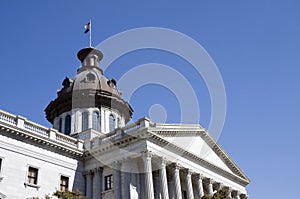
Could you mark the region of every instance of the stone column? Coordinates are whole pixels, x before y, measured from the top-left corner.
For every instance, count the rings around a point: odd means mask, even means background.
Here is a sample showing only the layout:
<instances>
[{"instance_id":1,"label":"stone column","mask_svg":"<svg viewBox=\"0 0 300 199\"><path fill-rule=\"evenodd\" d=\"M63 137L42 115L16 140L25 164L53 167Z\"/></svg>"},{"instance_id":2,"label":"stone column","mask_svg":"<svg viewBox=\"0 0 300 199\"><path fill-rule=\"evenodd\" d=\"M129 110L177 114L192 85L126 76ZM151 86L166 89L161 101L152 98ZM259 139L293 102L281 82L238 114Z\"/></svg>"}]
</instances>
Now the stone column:
<instances>
[{"instance_id":1,"label":"stone column","mask_svg":"<svg viewBox=\"0 0 300 199\"><path fill-rule=\"evenodd\" d=\"M179 171L180 169L178 164L176 163L175 162L172 166L172 169L174 181L175 199L182 199L182 193L181 188L180 175Z\"/></svg>"},{"instance_id":2,"label":"stone column","mask_svg":"<svg viewBox=\"0 0 300 199\"><path fill-rule=\"evenodd\" d=\"M237 190L233 190L232 193L232 198L235 199L240 199L239 194L240 194Z\"/></svg>"},{"instance_id":3,"label":"stone column","mask_svg":"<svg viewBox=\"0 0 300 199\"><path fill-rule=\"evenodd\" d=\"M205 178L204 181L204 183L206 187L206 189L208 193L206 193L210 196L212 196L214 194L213 191L213 180L209 178Z\"/></svg>"},{"instance_id":4,"label":"stone column","mask_svg":"<svg viewBox=\"0 0 300 199\"><path fill-rule=\"evenodd\" d=\"M202 199L200 198L204 196L203 182L202 181L203 176L200 174L196 174L194 175L195 183L195 199Z\"/></svg>"},{"instance_id":5,"label":"stone column","mask_svg":"<svg viewBox=\"0 0 300 199\"><path fill-rule=\"evenodd\" d=\"M121 162L119 161L117 161L113 163L112 166L114 170L113 178L114 186L114 191L115 199L122 199L121 192L121 170L120 172L121 166Z\"/></svg>"},{"instance_id":6,"label":"stone column","mask_svg":"<svg viewBox=\"0 0 300 199\"><path fill-rule=\"evenodd\" d=\"M189 169L185 169L184 172L186 180L187 192L187 198L190 199L194 199L193 190L192 183L191 174L191 170Z\"/></svg>"},{"instance_id":7,"label":"stone column","mask_svg":"<svg viewBox=\"0 0 300 199\"><path fill-rule=\"evenodd\" d=\"M103 185L102 184L103 172L103 168L101 167L97 168L94 169L93 186L93 195L94 199L102 199L102 194L101 194L103 190L102 189Z\"/></svg>"},{"instance_id":8,"label":"stone column","mask_svg":"<svg viewBox=\"0 0 300 199\"><path fill-rule=\"evenodd\" d=\"M93 198L93 194L92 189L93 191L93 185L92 187L93 183L93 173L94 172L91 171L87 172L86 177L86 195L88 199Z\"/></svg>"},{"instance_id":9,"label":"stone column","mask_svg":"<svg viewBox=\"0 0 300 199\"><path fill-rule=\"evenodd\" d=\"M213 190L215 191L219 191L220 190L222 186L221 183L217 182L214 182L213 185Z\"/></svg>"},{"instance_id":10,"label":"stone column","mask_svg":"<svg viewBox=\"0 0 300 199\"><path fill-rule=\"evenodd\" d=\"M228 191L228 196L226 196L230 199L232 198L231 194L232 190L230 187L227 186L223 188Z\"/></svg>"},{"instance_id":11,"label":"stone column","mask_svg":"<svg viewBox=\"0 0 300 199\"><path fill-rule=\"evenodd\" d=\"M164 199L169 199L168 186L166 170L166 160L164 158L160 158L160 162L159 171L160 182L161 198Z\"/></svg>"},{"instance_id":12,"label":"stone column","mask_svg":"<svg viewBox=\"0 0 300 199\"><path fill-rule=\"evenodd\" d=\"M145 191L145 199L154 199L153 181L152 172L152 167L151 162L152 154L149 152L144 152L143 154L142 152L142 157L144 165L144 173Z\"/></svg>"},{"instance_id":13,"label":"stone column","mask_svg":"<svg viewBox=\"0 0 300 199\"><path fill-rule=\"evenodd\" d=\"M160 175L158 170L152 172L153 177L154 191L154 198L159 199L161 198L161 192L160 179Z\"/></svg>"},{"instance_id":14,"label":"stone column","mask_svg":"<svg viewBox=\"0 0 300 199\"><path fill-rule=\"evenodd\" d=\"M130 178L130 174L127 169L122 169L121 174L122 189L121 194L122 192L122 199L130 199L130 184L131 186Z\"/></svg>"}]
</instances>

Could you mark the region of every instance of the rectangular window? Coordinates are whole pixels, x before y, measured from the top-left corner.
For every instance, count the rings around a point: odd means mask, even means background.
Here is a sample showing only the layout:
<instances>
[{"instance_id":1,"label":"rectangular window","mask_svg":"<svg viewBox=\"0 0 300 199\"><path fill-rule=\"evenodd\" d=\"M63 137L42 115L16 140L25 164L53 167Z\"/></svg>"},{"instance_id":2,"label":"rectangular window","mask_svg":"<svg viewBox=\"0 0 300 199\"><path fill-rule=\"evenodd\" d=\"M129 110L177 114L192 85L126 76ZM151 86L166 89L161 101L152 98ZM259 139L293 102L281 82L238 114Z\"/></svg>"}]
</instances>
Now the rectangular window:
<instances>
[{"instance_id":1,"label":"rectangular window","mask_svg":"<svg viewBox=\"0 0 300 199\"><path fill-rule=\"evenodd\" d=\"M33 167L29 167L28 170L28 184L30 184L37 185L38 175L38 169Z\"/></svg>"},{"instance_id":2,"label":"rectangular window","mask_svg":"<svg viewBox=\"0 0 300 199\"><path fill-rule=\"evenodd\" d=\"M109 176L105 176L105 190L109 190L113 188L113 175L107 175Z\"/></svg>"},{"instance_id":3,"label":"rectangular window","mask_svg":"<svg viewBox=\"0 0 300 199\"><path fill-rule=\"evenodd\" d=\"M69 178L65 176L61 176L60 183L60 191L67 191L68 190L69 182Z\"/></svg>"}]
</instances>

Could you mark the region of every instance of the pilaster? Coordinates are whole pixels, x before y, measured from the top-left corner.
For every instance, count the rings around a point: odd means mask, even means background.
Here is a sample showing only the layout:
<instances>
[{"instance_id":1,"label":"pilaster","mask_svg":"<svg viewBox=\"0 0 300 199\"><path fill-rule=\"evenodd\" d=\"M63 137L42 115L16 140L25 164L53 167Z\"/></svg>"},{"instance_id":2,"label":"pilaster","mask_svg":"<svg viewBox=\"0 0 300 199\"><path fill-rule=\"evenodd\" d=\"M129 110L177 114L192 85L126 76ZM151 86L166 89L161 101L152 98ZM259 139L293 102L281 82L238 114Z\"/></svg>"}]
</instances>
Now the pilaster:
<instances>
[{"instance_id":1,"label":"pilaster","mask_svg":"<svg viewBox=\"0 0 300 199\"><path fill-rule=\"evenodd\" d=\"M94 174L93 181L93 195L94 199L102 199L102 194L101 194L103 190L102 180L103 176L103 169L102 167L98 167L93 170Z\"/></svg>"},{"instance_id":2,"label":"pilaster","mask_svg":"<svg viewBox=\"0 0 300 199\"><path fill-rule=\"evenodd\" d=\"M91 169L90 171L86 172L85 177L86 175L86 194L87 198L93 198L93 177L94 173Z\"/></svg>"}]
</instances>

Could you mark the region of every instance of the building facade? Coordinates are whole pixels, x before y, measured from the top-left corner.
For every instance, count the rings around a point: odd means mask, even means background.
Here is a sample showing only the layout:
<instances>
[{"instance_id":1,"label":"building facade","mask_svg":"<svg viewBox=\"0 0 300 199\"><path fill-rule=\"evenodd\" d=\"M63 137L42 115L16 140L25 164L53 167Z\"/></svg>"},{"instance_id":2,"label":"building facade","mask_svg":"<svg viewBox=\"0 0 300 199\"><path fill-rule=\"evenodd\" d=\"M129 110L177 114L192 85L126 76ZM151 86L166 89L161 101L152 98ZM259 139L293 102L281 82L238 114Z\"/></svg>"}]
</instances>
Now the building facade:
<instances>
[{"instance_id":1,"label":"building facade","mask_svg":"<svg viewBox=\"0 0 300 199\"><path fill-rule=\"evenodd\" d=\"M118 90L116 80L105 78L99 64L103 56L101 51L91 47L80 50L77 55L82 64L75 77L63 79L62 90L57 92L57 98L51 101L45 110L46 117L54 128L47 128L21 117L0 110L0 198L44 198L57 190L65 191L77 189L90 199L199 199L205 194L210 195L223 188L227 189L229 198L240 199L247 198L246 186L250 183L247 177L211 137L207 131L199 125L153 123L148 118L142 118L133 123L129 124L133 111L130 105L122 99L122 93Z\"/></svg>"}]
</instances>

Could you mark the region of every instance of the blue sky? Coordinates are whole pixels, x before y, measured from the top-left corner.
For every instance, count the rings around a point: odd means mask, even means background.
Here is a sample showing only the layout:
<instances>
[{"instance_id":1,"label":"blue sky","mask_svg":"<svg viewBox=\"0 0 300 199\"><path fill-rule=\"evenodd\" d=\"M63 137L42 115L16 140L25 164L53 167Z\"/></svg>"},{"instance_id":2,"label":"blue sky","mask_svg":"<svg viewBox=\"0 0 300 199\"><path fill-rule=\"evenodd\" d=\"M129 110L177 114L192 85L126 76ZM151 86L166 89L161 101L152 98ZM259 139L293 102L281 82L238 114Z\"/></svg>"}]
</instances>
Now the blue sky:
<instances>
[{"instance_id":1,"label":"blue sky","mask_svg":"<svg viewBox=\"0 0 300 199\"><path fill-rule=\"evenodd\" d=\"M251 178L251 183L247 188L251 198L295 198L298 189L299 167L299 123L300 81L299 77L300 71L300 3L295 0L280 1L274 0L234 1L133 1L1 1L0 10L1 33L0 37L1 79L0 89L1 93L0 109L24 116L36 122L51 127L45 118L44 109L50 101L56 97L56 92L65 76L74 77L79 64L75 54L82 48L88 45L88 35L83 34L83 25L91 18L93 22L93 41L95 45L113 35L130 29L144 27L162 27L178 31L187 35L202 45L210 55L218 67L226 89L227 103L226 121L220 138L218 142L247 175ZM189 80L196 93L201 111L201 124L207 128L211 117L209 93L203 80L186 61L171 53L153 49L130 52L112 63L105 73L109 78L114 77L118 80L128 70L137 65L154 62L171 66ZM129 101L134 109L134 119L148 115L151 104L161 104L167 111L167 122L180 122L180 112L176 96L166 88L156 85L140 87Z\"/></svg>"}]
</instances>

